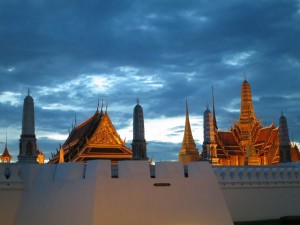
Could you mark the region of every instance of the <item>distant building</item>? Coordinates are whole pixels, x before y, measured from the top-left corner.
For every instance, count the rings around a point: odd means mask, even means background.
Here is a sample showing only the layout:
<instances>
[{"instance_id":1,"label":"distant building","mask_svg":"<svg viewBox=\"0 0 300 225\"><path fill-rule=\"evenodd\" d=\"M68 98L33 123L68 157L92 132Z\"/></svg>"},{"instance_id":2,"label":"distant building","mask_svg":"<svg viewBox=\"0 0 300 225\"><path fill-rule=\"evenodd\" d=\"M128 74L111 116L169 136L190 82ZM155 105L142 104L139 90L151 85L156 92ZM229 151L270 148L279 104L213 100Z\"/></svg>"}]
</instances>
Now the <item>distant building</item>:
<instances>
[{"instance_id":1,"label":"distant building","mask_svg":"<svg viewBox=\"0 0 300 225\"><path fill-rule=\"evenodd\" d=\"M29 89L28 91L28 95L25 97L23 106L22 127L22 131L19 142L19 148L18 163L44 163L44 155L39 149L36 142L37 141L35 133L35 124L34 105L34 101L30 94Z\"/></svg>"},{"instance_id":2,"label":"distant building","mask_svg":"<svg viewBox=\"0 0 300 225\"><path fill-rule=\"evenodd\" d=\"M203 154L203 158L211 161L215 165L239 166L246 165L264 165L277 164L280 162L300 161L300 154L297 146L291 144L288 134L286 118L282 115L280 119L279 127L275 127L273 123L268 126L263 126L261 122L256 118L252 101L252 95L250 85L247 80L244 80L241 87L241 107L240 116L238 121L234 121L234 125L230 127L230 131L225 131L218 129L216 122L216 118L213 101L213 113L207 109L204 113L204 131Z\"/></svg>"},{"instance_id":3,"label":"distant building","mask_svg":"<svg viewBox=\"0 0 300 225\"><path fill-rule=\"evenodd\" d=\"M89 118L80 124L74 127L70 133L66 141L55 154L52 154L52 157L49 161L49 163L77 162L87 162L88 160L103 159L110 159L112 164L117 164L118 161L123 160L127 160L132 158L132 153L130 149L126 147L125 142L121 139L113 125L107 112L107 109L104 113L101 108L100 112L97 107L96 113Z\"/></svg>"},{"instance_id":4,"label":"distant building","mask_svg":"<svg viewBox=\"0 0 300 225\"><path fill-rule=\"evenodd\" d=\"M9 152L8 150L7 143L7 136L6 138L6 142L4 150L2 154L1 156L0 154L0 159L2 163L10 163L10 162L12 158L12 157Z\"/></svg>"},{"instance_id":5,"label":"distant building","mask_svg":"<svg viewBox=\"0 0 300 225\"><path fill-rule=\"evenodd\" d=\"M139 99L138 98L137 103L138 104L134 107L133 118L133 136L132 145L132 159L137 160L148 160L147 154L147 150L146 146L147 144L145 138L144 120L143 109L139 103Z\"/></svg>"}]
</instances>

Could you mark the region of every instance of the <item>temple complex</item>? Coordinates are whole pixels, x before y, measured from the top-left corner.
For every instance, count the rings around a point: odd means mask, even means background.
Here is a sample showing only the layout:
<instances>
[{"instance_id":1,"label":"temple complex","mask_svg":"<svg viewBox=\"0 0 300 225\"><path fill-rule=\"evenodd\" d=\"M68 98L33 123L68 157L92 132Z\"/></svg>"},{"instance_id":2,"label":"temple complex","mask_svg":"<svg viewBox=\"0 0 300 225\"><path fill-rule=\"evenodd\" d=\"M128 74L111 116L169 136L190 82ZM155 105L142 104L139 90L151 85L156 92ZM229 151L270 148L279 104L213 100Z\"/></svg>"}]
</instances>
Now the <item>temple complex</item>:
<instances>
[{"instance_id":1,"label":"temple complex","mask_svg":"<svg viewBox=\"0 0 300 225\"><path fill-rule=\"evenodd\" d=\"M178 161L182 162L185 165L192 161L198 161L200 158L198 150L196 147L193 137L190 124L189 118L188 105L187 100L186 102L186 117L185 124L184 135L182 143L182 146L179 152Z\"/></svg>"},{"instance_id":2,"label":"temple complex","mask_svg":"<svg viewBox=\"0 0 300 225\"><path fill-rule=\"evenodd\" d=\"M55 154L52 154L52 157L49 161L49 163L77 162L86 162L89 160L102 159L111 160L111 164L117 164L118 161L123 160L127 160L132 158L132 153L130 149L126 147L125 140L123 141L117 133L111 121L106 109L104 113L102 109L99 111L97 106L96 112L89 118L80 124L73 128L64 144L60 148Z\"/></svg>"},{"instance_id":3,"label":"temple complex","mask_svg":"<svg viewBox=\"0 0 300 225\"><path fill-rule=\"evenodd\" d=\"M203 158L211 161L213 165L235 166L252 165L268 165L294 161L300 161L300 156L299 151L296 145L292 145L289 138L286 118L282 115L279 121L279 126L275 127L273 123L268 126L263 126L261 122L256 117L252 101L252 95L249 82L245 79L241 86L241 106L239 120L234 122L229 131L224 131L217 128L216 118L213 99L213 113L207 108L204 114L204 129Z\"/></svg>"}]
</instances>

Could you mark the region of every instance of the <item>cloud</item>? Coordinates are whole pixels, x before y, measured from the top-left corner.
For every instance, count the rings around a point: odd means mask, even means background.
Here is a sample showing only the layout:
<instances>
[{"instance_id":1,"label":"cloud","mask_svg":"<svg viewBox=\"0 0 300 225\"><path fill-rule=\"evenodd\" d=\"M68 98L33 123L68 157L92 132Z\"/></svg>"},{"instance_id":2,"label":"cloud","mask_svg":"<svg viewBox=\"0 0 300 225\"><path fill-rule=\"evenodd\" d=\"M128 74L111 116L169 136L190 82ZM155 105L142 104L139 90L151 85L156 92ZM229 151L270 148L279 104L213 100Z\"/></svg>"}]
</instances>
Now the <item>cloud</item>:
<instances>
[{"instance_id":1,"label":"cloud","mask_svg":"<svg viewBox=\"0 0 300 225\"><path fill-rule=\"evenodd\" d=\"M29 87L35 100L37 133L41 147L48 155L59 145L58 135L65 135L75 121L75 113L79 124L94 113L98 104L98 100L108 102L108 111L116 127L128 141L132 138L131 124L133 108L138 97L144 109L149 153L155 148L169 149L164 157L162 152L158 158L170 158L175 159L182 137L181 133L184 125L184 101L188 99L194 137L201 145L202 131L202 115L208 102L211 108L211 86L214 86L217 117L219 128L228 129L233 120L238 118L240 105L240 86L244 78L244 71L251 85L255 110L258 116L268 123L273 120L277 121L281 111L285 113L295 140L299 142L299 107L298 101L300 81L299 70L300 51L298 41L300 30L299 1L264 1L259 4L248 1L177 1L80 1L36 1L31 0L22 2L12 1L0 1L0 44L1 48L0 57L0 139L4 140L5 130L10 127L12 149L17 153L22 113L22 103Z\"/></svg>"}]
</instances>

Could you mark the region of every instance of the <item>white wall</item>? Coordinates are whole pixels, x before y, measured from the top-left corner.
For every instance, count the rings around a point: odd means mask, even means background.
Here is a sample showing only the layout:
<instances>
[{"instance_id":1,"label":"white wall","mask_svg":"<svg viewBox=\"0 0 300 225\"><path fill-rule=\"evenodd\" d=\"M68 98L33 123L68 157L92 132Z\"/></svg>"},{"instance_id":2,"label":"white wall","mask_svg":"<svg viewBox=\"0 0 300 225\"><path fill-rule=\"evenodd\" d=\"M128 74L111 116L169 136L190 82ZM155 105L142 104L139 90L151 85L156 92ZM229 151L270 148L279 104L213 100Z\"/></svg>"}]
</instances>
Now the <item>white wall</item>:
<instances>
[{"instance_id":1,"label":"white wall","mask_svg":"<svg viewBox=\"0 0 300 225\"><path fill-rule=\"evenodd\" d=\"M149 162L145 161L123 161L118 164L118 178L112 178L112 169L109 161L91 161L86 165L79 163L67 163L54 165L48 164L42 165L0 164L0 225L51 225L58 224L87 225L92 224L119 225L134 224L152 225L156 224L173 225L190 224L221 225L232 224L231 218L235 221L248 221L268 219L277 219L283 216L300 215L300 165L257 167L216 167L212 169L208 163L204 162L192 163L188 165L188 177L184 176L183 164L176 162L161 162L156 164L154 170L155 178L150 178ZM4 175L7 167L10 171L10 176L7 180Z\"/></svg>"},{"instance_id":2,"label":"white wall","mask_svg":"<svg viewBox=\"0 0 300 225\"><path fill-rule=\"evenodd\" d=\"M187 224L224 225L233 224L217 180L209 164L205 163L193 163L189 165L189 177L184 176L183 164L176 162L165 162L157 163L155 167L155 178L150 178L150 170L148 161L123 161L118 164L118 178L111 178L111 166L109 161L92 161L85 165L78 163L68 163L53 165L42 165L22 166L15 164L8 165L12 171L16 171L14 179L18 181L21 186L10 190L11 196L7 195L6 203L0 202L0 215L8 211L12 212L5 217L5 224L26 225L47 225L60 224L85 225L92 224L119 225L134 224L152 225L162 224L166 225ZM1 195L6 195L8 191L2 187L0 191ZM169 186L154 186L156 184Z\"/></svg>"},{"instance_id":3,"label":"white wall","mask_svg":"<svg viewBox=\"0 0 300 225\"><path fill-rule=\"evenodd\" d=\"M257 167L215 167L214 170L217 176L230 212L234 221L248 221L272 219L278 219L285 216L300 216L300 169L299 164L293 164L288 167L285 165Z\"/></svg>"}]
</instances>

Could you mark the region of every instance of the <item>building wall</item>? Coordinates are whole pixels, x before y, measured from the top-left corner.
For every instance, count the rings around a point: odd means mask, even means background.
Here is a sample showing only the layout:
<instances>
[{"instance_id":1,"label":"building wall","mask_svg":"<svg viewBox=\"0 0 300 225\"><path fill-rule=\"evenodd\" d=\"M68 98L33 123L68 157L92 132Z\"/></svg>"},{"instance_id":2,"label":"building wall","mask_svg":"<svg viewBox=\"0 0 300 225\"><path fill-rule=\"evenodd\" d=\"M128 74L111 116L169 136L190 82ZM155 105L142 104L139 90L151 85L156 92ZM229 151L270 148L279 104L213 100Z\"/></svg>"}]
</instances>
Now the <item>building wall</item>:
<instances>
[{"instance_id":1,"label":"building wall","mask_svg":"<svg viewBox=\"0 0 300 225\"><path fill-rule=\"evenodd\" d=\"M43 164L0 164L0 225L70 224L74 225L103 224L109 225L130 224L143 224L147 225L168 224L209 224L232 224L231 217L234 222L272 219L277 219L284 216L300 216L300 164L284 164L276 166L252 167L211 167L207 162L200 162L190 163L185 169L181 163L175 162L161 162L151 167L147 161L121 161L118 166L111 166L109 161L90 161L85 165L81 163ZM5 177L9 168L10 178Z\"/></svg>"},{"instance_id":2,"label":"building wall","mask_svg":"<svg viewBox=\"0 0 300 225\"><path fill-rule=\"evenodd\" d=\"M148 161L123 161L118 164L118 178L112 178L112 168L109 161L89 161L86 165L79 163L69 163L50 165L39 165L1 164L0 169L10 168L11 174L10 178L1 177L0 196L4 196L8 193L12 193L5 200L0 202L1 224L5 225L42 224L46 225L61 224L88 224L104 224L108 225L131 224L156 224L204 224L208 225L223 224L233 224L221 190L216 177L208 163L204 162L191 163L188 167L188 176L184 172L184 168L180 162L160 162L155 165L154 178L150 177L150 167ZM5 189L4 184L8 182L15 185ZM8 211L5 217L1 216Z\"/></svg>"},{"instance_id":3,"label":"building wall","mask_svg":"<svg viewBox=\"0 0 300 225\"><path fill-rule=\"evenodd\" d=\"M227 204L232 216L233 221L248 221L274 219L278 219L285 216L300 216L300 210L299 204L300 200L300 163L291 163L286 165L282 164L277 166L251 167L214 167L214 171L217 176Z\"/></svg>"}]
</instances>

